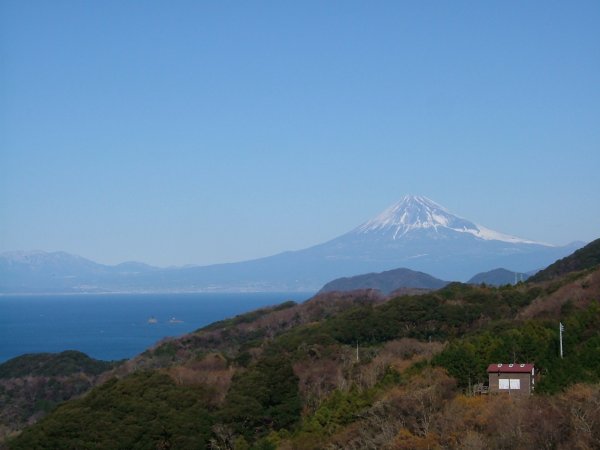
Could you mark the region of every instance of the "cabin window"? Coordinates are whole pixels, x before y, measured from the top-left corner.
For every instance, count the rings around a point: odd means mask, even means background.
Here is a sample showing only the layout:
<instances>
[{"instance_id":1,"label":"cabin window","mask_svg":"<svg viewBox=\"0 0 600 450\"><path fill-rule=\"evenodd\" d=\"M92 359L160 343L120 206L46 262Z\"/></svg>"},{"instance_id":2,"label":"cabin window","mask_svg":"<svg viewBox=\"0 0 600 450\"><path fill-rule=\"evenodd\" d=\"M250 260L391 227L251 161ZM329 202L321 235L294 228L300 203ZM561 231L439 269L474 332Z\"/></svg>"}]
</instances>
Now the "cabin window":
<instances>
[{"instance_id":1,"label":"cabin window","mask_svg":"<svg viewBox=\"0 0 600 450\"><path fill-rule=\"evenodd\" d=\"M520 389L520 379L499 379L499 389L502 390L513 390Z\"/></svg>"}]
</instances>

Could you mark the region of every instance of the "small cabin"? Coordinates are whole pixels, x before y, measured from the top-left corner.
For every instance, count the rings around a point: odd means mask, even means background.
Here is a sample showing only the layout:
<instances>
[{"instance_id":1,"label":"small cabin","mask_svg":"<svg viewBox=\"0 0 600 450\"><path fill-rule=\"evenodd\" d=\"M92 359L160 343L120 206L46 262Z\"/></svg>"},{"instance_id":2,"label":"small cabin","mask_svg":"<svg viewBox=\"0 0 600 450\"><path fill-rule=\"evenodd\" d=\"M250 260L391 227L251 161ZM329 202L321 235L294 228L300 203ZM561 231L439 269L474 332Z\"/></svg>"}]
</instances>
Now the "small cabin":
<instances>
[{"instance_id":1,"label":"small cabin","mask_svg":"<svg viewBox=\"0 0 600 450\"><path fill-rule=\"evenodd\" d=\"M508 364L502 363L490 364L487 369L489 380L489 393L500 393L504 392L518 394L531 394L535 386L535 369L533 364L524 364L512 363Z\"/></svg>"}]
</instances>

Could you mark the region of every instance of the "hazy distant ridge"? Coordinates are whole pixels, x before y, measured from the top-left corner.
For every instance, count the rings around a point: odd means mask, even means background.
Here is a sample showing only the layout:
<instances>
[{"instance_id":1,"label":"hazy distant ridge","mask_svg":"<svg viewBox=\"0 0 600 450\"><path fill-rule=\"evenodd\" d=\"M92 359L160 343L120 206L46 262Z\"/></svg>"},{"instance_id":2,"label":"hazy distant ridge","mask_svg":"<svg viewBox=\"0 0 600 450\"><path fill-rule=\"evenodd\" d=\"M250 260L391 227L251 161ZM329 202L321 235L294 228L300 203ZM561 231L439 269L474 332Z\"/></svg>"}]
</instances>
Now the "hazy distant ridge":
<instances>
[{"instance_id":1,"label":"hazy distant ridge","mask_svg":"<svg viewBox=\"0 0 600 450\"><path fill-rule=\"evenodd\" d=\"M0 255L0 292L145 292L250 291L318 291L325 283L338 278L391 270L401 267L429 274L439 279L454 281L466 281L475 274L499 267L508 267L521 273L544 267L576 250L582 242L559 247L503 234L454 215L443 207L425 197L406 196L377 216L343 235L327 242L305 249L238 263L159 269L140 263L126 263L115 266L101 265L80 257L64 253L24 252L5 253Z\"/></svg>"}]
</instances>

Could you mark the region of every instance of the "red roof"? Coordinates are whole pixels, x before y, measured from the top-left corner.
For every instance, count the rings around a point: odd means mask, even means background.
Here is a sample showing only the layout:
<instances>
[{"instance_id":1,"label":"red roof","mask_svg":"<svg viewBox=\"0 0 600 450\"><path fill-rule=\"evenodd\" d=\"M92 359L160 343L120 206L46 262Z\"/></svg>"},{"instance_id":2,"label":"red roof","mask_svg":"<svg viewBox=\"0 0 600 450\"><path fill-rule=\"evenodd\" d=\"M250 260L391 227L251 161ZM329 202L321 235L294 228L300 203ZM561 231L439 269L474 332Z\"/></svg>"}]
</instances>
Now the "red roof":
<instances>
[{"instance_id":1,"label":"red roof","mask_svg":"<svg viewBox=\"0 0 600 450\"><path fill-rule=\"evenodd\" d=\"M514 363L500 363L496 364L490 364L487 369L487 373L531 373L534 368L534 365L529 363L525 364Z\"/></svg>"}]
</instances>

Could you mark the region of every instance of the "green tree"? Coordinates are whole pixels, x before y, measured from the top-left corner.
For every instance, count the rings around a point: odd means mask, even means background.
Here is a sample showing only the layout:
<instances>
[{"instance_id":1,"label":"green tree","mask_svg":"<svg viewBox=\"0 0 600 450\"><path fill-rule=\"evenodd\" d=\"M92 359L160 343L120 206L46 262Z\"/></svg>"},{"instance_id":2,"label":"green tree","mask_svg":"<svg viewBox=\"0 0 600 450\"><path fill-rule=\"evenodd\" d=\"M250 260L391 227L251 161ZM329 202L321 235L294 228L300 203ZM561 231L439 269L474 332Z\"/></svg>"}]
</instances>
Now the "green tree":
<instances>
[{"instance_id":1,"label":"green tree","mask_svg":"<svg viewBox=\"0 0 600 450\"><path fill-rule=\"evenodd\" d=\"M251 442L265 435L271 430L277 430L291 427L299 420L301 409L301 402L298 387L298 379L294 373L290 361L285 356L275 355L268 355L254 366L239 374L235 377L221 412L221 417L224 423L229 423L236 433L244 436L247 441Z\"/></svg>"}]
</instances>

